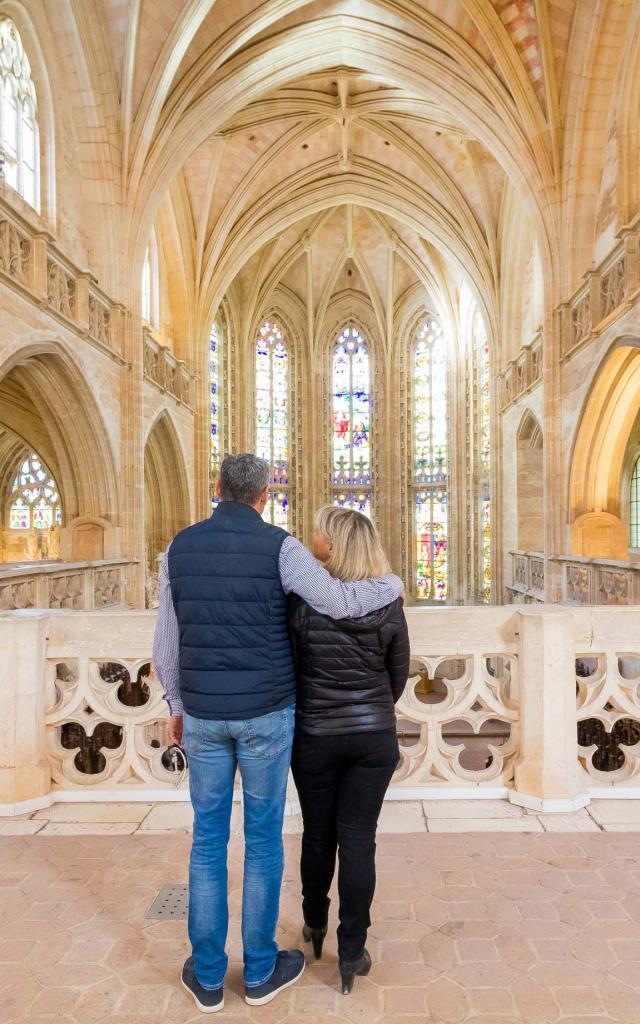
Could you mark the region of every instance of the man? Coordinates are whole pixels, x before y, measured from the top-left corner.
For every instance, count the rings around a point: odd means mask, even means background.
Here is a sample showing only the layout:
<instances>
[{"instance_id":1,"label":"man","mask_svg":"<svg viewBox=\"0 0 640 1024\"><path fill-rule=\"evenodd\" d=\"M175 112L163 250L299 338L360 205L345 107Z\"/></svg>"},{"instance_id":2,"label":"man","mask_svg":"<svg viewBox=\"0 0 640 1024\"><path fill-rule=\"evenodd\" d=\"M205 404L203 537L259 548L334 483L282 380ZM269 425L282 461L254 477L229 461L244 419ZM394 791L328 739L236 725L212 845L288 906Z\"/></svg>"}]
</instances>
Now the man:
<instances>
[{"instance_id":1,"label":"man","mask_svg":"<svg viewBox=\"0 0 640 1024\"><path fill-rule=\"evenodd\" d=\"M249 453L223 459L218 487L220 504L209 519L183 530L173 541L162 566L159 609L154 644L154 662L170 708L171 742L183 743L189 759L191 800L194 808L194 828L189 874L189 933L193 954L183 966L182 982L203 1012L214 1012L224 1007L223 981L228 961L225 951L228 926L227 885L227 850L236 766L240 768L243 789L245 849L242 925L246 1003L260 1006L299 979L304 969L304 955L300 950L278 951L275 935L284 862L282 828L294 725L295 679L288 632L286 594L295 592L319 611L334 618L359 617L393 602L402 591L402 582L395 576L346 584L332 577L296 539L261 519L268 497L270 471L267 462Z\"/></svg>"}]
</instances>

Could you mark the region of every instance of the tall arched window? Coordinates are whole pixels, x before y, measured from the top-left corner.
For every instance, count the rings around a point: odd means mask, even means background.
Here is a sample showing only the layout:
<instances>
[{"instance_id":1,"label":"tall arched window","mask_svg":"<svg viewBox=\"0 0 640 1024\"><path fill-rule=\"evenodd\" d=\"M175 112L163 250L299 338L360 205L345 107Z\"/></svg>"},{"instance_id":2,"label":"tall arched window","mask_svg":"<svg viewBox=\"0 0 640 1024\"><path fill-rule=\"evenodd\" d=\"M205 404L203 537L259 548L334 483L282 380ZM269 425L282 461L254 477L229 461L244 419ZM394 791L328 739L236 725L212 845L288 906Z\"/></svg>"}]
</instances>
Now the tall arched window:
<instances>
[{"instance_id":1,"label":"tall arched window","mask_svg":"<svg viewBox=\"0 0 640 1024\"><path fill-rule=\"evenodd\" d=\"M334 346L332 375L332 504L357 509L367 515L371 513L371 449L370 440L371 418L370 359L367 343L358 329L347 325L338 337Z\"/></svg>"},{"instance_id":2,"label":"tall arched window","mask_svg":"<svg viewBox=\"0 0 640 1024\"><path fill-rule=\"evenodd\" d=\"M417 331L413 348L414 449L413 468L413 491L415 507L416 542L415 581L417 597L436 602L446 601L448 591L448 452L447 357L446 342L440 325L434 318L429 317L422 322Z\"/></svg>"},{"instance_id":3,"label":"tall arched window","mask_svg":"<svg viewBox=\"0 0 640 1024\"><path fill-rule=\"evenodd\" d=\"M290 382L288 342L278 322L268 320L263 323L258 332L256 343L256 450L258 455L267 460L272 468L272 474L269 501L264 513L264 518L274 524L288 529L290 521L289 447L290 441L289 405Z\"/></svg>"},{"instance_id":4,"label":"tall arched window","mask_svg":"<svg viewBox=\"0 0 640 1024\"><path fill-rule=\"evenodd\" d=\"M15 24L9 18L1 18L0 23L0 148L4 162L4 174L6 182L21 195L34 209L39 209L39 146L36 92L31 75L31 68Z\"/></svg>"},{"instance_id":5,"label":"tall arched window","mask_svg":"<svg viewBox=\"0 0 640 1024\"><path fill-rule=\"evenodd\" d=\"M636 461L634 467L631 481L629 514L630 528L630 547L635 548L640 547L640 456Z\"/></svg>"},{"instance_id":6,"label":"tall arched window","mask_svg":"<svg viewBox=\"0 0 640 1024\"><path fill-rule=\"evenodd\" d=\"M31 451L21 464L14 480L8 503L9 519L9 528L13 530L48 529L55 525L60 525L62 521L62 509L58 487L49 470L36 453Z\"/></svg>"},{"instance_id":7,"label":"tall arched window","mask_svg":"<svg viewBox=\"0 0 640 1024\"><path fill-rule=\"evenodd\" d=\"M145 252L141 282L141 315L143 320L156 330L159 328L159 276L157 240L155 230L152 230Z\"/></svg>"},{"instance_id":8,"label":"tall arched window","mask_svg":"<svg viewBox=\"0 0 640 1024\"><path fill-rule=\"evenodd\" d=\"M210 481L212 488L219 473L221 455L220 418L221 384L220 331L218 324L214 322L211 328L209 340L209 379L210 401ZM218 502L212 491L212 504L216 506Z\"/></svg>"},{"instance_id":9,"label":"tall arched window","mask_svg":"<svg viewBox=\"0 0 640 1024\"><path fill-rule=\"evenodd\" d=\"M480 533L480 549L482 574L481 589L484 600L489 601L491 597L492 581L492 564L491 553L492 531L491 470L491 403L490 380L490 354L488 337L481 314L477 310L474 319L474 352L477 368L478 394L477 416L478 422L478 490Z\"/></svg>"}]
</instances>

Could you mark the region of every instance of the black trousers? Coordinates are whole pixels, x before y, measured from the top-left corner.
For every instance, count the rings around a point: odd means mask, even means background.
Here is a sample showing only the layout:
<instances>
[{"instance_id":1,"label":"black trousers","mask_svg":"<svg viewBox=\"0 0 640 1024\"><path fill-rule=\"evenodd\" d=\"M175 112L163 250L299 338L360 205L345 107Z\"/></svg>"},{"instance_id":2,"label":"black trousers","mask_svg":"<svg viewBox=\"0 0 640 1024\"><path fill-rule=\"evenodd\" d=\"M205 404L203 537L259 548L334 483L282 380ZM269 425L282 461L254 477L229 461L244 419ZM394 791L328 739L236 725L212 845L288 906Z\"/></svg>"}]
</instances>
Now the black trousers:
<instances>
[{"instance_id":1,"label":"black trousers","mask_svg":"<svg viewBox=\"0 0 640 1024\"><path fill-rule=\"evenodd\" d=\"M304 827L302 842L301 871L304 921L311 927L320 928L326 926L330 901L328 895L334 876L337 852L339 860L338 883L339 906L338 948L340 959L357 960L363 951L370 923L370 908L375 890L375 840L377 824L384 796L399 759L398 743L395 730L335 736L317 736L297 731L294 739L292 769L300 800Z\"/></svg>"}]
</instances>

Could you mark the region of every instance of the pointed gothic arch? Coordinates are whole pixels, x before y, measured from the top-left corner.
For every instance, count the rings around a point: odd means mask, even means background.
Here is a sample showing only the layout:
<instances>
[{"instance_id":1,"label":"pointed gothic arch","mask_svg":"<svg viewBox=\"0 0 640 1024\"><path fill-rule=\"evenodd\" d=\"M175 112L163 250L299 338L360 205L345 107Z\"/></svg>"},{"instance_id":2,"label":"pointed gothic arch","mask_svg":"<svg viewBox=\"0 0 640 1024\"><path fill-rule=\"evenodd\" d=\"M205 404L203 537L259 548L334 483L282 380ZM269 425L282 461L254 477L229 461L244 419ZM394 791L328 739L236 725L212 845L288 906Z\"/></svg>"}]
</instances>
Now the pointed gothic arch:
<instances>
[{"instance_id":1,"label":"pointed gothic arch","mask_svg":"<svg viewBox=\"0 0 640 1024\"><path fill-rule=\"evenodd\" d=\"M530 409L525 409L516 433L517 469L516 503L517 507L517 546L519 550L540 552L544 550L544 476L543 453L543 432L537 417Z\"/></svg>"},{"instance_id":2,"label":"pointed gothic arch","mask_svg":"<svg viewBox=\"0 0 640 1024\"><path fill-rule=\"evenodd\" d=\"M108 431L91 389L72 356L57 339L51 338L26 344L10 355L0 369L0 423L22 439L29 448L40 454L59 486L65 513L65 524L61 536L63 557L96 559L119 556L118 518L119 486ZM78 529L84 520L93 523L93 528L82 536Z\"/></svg>"},{"instance_id":3,"label":"pointed gothic arch","mask_svg":"<svg viewBox=\"0 0 640 1024\"><path fill-rule=\"evenodd\" d=\"M176 534L192 521L190 493L185 461L177 430L168 411L162 410L148 429L144 452L144 484L145 540L147 564L154 572L157 556L167 548Z\"/></svg>"}]
</instances>

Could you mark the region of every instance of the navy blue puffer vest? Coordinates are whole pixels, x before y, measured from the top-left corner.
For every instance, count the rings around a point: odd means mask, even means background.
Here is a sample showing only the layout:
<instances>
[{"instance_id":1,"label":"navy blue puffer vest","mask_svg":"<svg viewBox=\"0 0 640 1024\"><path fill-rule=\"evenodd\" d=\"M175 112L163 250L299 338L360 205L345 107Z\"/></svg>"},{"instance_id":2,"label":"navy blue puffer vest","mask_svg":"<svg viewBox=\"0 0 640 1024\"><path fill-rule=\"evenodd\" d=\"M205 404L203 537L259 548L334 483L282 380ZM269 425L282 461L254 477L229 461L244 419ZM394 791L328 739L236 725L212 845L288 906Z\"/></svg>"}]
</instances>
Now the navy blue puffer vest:
<instances>
[{"instance_id":1,"label":"navy blue puffer vest","mask_svg":"<svg viewBox=\"0 0 640 1024\"><path fill-rule=\"evenodd\" d=\"M295 700L295 678L288 631L286 599L279 576L279 554L287 532L264 522L260 515L246 504L224 500L209 518L180 532L169 547L168 561L172 598L179 626L180 648L180 689L185 711L194 717L208 719L241 719L261 716L291 705Z\"/></svg>"}]
</instances>

